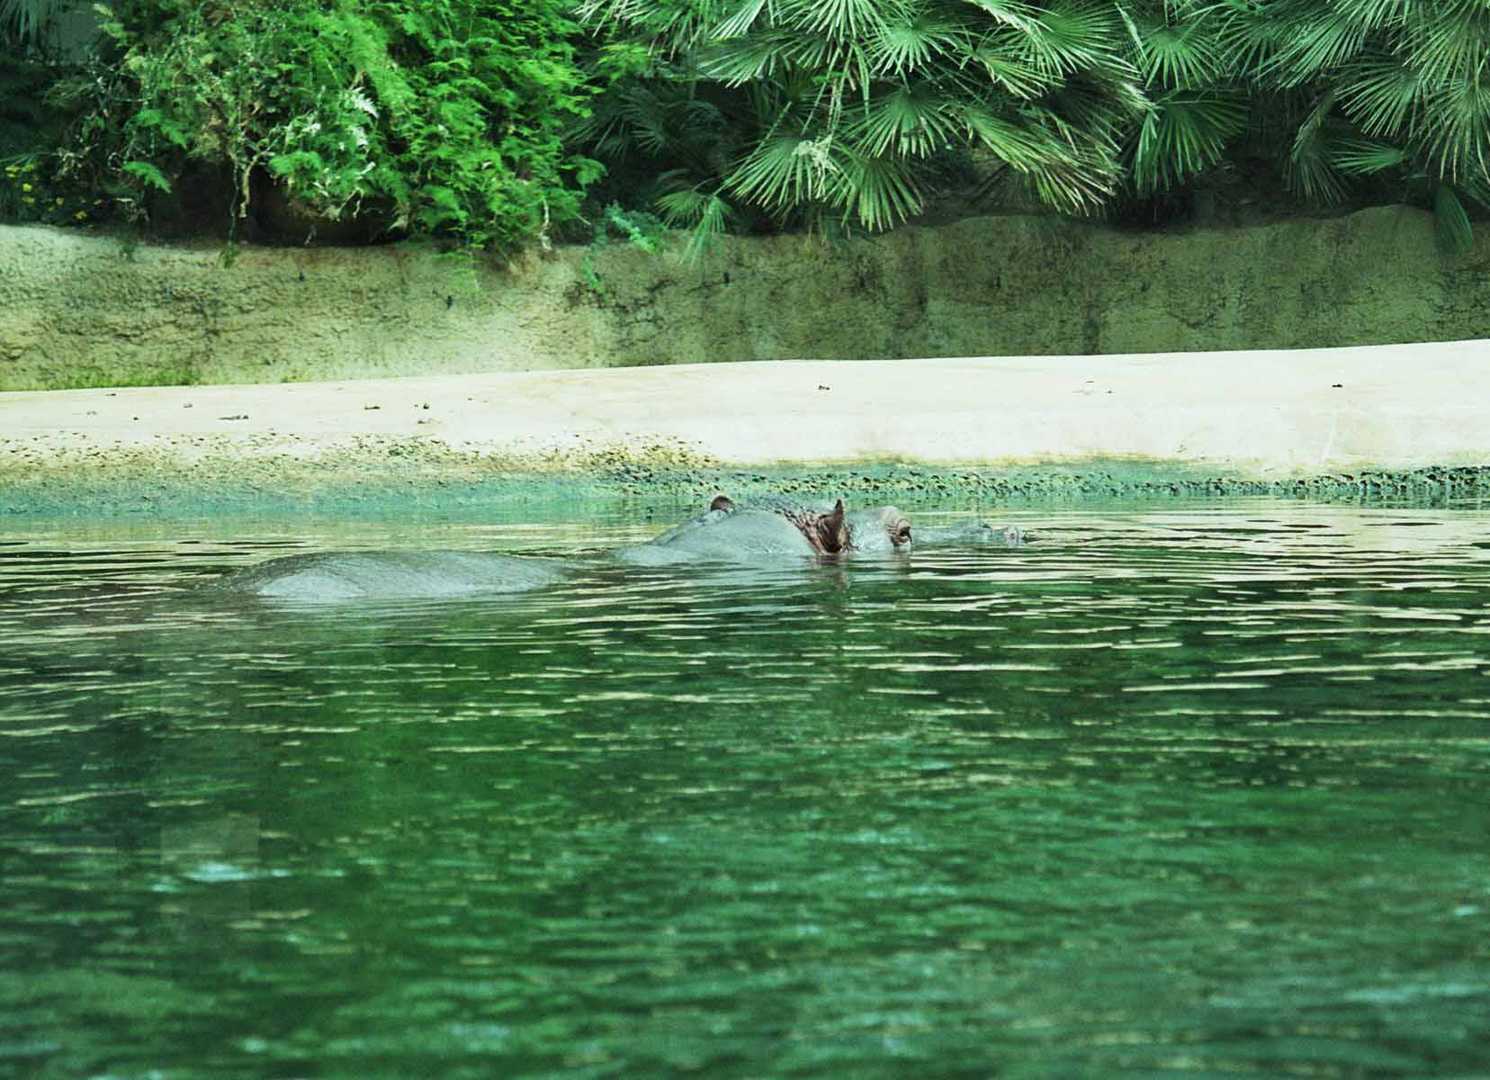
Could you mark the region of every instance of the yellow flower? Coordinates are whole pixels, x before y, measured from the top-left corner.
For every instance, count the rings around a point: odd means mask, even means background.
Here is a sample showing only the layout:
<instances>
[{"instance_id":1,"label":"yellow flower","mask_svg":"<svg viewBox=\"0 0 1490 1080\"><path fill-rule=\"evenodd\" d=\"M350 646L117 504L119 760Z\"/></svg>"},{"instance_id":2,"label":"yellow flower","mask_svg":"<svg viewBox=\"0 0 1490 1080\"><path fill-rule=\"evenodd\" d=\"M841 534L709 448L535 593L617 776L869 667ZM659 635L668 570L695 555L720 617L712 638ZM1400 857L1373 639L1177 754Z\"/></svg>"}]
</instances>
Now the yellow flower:
<instances>
[{"instance_id":1,"label":"yellow flower","mask_svg":"<svg viewBox=\"0 0 1490 1080\"><path fill-rule=\"evenodd\" d=\"M54 201L54 205L59 207L63 205L64 201L63 197L56 197Z\"/></svg>"},{"instance_id":2,"label":"yellow flower","mask_svg":"<svg viewBox=\"0 0 1490 1080\"><path fill-rule=\"evenodd\" d=\"M32 191L32 185L28 182L22 184L22 189L24 192L28 192Z\"/></svg>"},{"instance_id":3,"label":"yellow flower","mask_svg":"<svg viewBox=\"0 0 1490 1080\"><path fill-rule=\"evenodd\" d=\"M35 205L35 199L31 197L27 196L22 198L23 204L28 205Z\"/></svg>"},{"instance_id":4,"label":"yellow flower","mask_svg":"<svg viewBox=\"0 0 1490 1080\"><path fill-rule=\"evenodd\" d=\"M88 215L86 211L80 210L73 215L74 219L81 222L87 220Z\"/></svg>"}]
</instances>

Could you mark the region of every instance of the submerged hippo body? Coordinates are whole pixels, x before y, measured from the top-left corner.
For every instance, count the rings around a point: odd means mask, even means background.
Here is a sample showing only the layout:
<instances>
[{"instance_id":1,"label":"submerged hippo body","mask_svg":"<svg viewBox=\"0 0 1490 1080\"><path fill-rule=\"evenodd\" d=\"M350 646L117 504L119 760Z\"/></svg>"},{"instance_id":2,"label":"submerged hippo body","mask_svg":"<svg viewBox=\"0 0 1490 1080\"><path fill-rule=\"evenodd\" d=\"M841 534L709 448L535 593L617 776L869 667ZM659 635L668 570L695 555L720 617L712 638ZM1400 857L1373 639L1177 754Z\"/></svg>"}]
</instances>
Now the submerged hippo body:
<instances>
[{"instance_id":1,"label":"submerged hippo body","mask_svg":"<svg viewBox=\"0 0 1490 1080\"><path fill-rule=\"evenodd\" d=\"M565 576L564 565L556 561L477 552L438 551L430 552L353 552L303 554L277 559L232 573L211 586L215 590L276 600L318 602L376 599L446 598L480 594L522 592L558 582Z\"/></svg>"},{"instance_id":2,"label":"submerged hippo body","mask_svg":"<svg viewBox=\"0 0 1490 1080\"><path fill-rule=\"evenodd\" d=\"M966 546L1015 548L1022 546L1028 541L1024 530L1017 526L996 526L985 522L975 521L937 527L921 527L916 530L916 547Z\"/></svg>"},{"instance_id":3,"label":"submerged hippo body","mask_svg":"<svg viewBox=\"0 0 1490 1080\"><path fill-rule=\"evenodd\" d=\"M840 499L831 509L778 500L771 500L741 508L722 495L714 500L708 511L646 543L623 548L613 553L618 560L636 565L666 565L694 561L768 562L784 558L807 558L865 552L886 552L901 549L910 543L910 525L898 509L889 506L848 512Z\"/></svg>"},{"instance_id":4,"label":"submerged hippo body","mask_svg":"<svg viewBox=\"0 0 1490 1080\"><path fill-rule=\"evenodd\" d=\"M558 560L458 551L410 552L307 553L273 560L231 574L208 587L214 591L286 601L327 602L367 599L418 599L523 592L563 581L569 568ZM624 547L611 553L617 561L636 566L666 566L699 562L721 562L757 565L860 554L909 552L913 529L903 513L891 505L848 511L840 500L828 508L773 498L741 507L722 495L715 498L707 511L645 543ZM1021 530L978 522L917 531L915 544L1014 547L1025 543Z\"/></svg>"}]
</instances>

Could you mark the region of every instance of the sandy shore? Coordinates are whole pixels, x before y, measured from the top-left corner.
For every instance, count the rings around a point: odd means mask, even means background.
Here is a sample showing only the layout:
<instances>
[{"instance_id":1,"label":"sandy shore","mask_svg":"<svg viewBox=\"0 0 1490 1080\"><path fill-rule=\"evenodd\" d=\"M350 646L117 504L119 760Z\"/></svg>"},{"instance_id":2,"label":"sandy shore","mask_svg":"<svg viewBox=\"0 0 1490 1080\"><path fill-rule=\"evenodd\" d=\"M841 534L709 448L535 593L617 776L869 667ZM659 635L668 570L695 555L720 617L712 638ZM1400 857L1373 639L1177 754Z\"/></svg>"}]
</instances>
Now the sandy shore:
<instances>
[{"instance_id":1,"label":"sandy shore","mask_svg":"<svg viewBox=\"0 0 1490 1080\"><path fill-rule=\"evenodd\" d=\"M478 455L536 467L566 467L595 454L654 456L724 465L826 464L896 460L931 465L1045 465L1104 459L1141 459L1266 478L1359 469L1490 464L1490 341L1469 342L1298 351L845 362L778 362L436 377L255 386L146 388L0 394L0 480L20 468L87 458L95 470L148 457L164 465L239 459L385 456L390 446L438 457Z\"/></svg>"}]
</instances>

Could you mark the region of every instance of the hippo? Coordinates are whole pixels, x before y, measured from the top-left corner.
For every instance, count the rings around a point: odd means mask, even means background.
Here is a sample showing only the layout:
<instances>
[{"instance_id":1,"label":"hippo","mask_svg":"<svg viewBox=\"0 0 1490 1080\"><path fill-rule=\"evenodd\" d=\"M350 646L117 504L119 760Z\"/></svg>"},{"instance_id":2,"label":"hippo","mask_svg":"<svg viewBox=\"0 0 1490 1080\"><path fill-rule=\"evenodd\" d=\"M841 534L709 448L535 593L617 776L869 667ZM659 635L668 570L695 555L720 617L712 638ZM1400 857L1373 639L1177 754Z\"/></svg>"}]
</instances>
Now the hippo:
<instances>
[{"instance_id":1,"label":"hippo","mask_svg":"<svg viewBox=\"0 0 1490 1080\"><path fill-rule=\"evenodd\" d=\"M619 549L612 555L621 561L637 565L667 565L696 560L743 562L772 561L784 556L813 557L900 552L916 547L943 545L1017 547L1027 542L1024 532L1017 527L974 522L913 531L907 517L895 506L882 506L859 510L846 510L840 498L829 508L770 498L743 508L724 495L717 495L706 512L645 543Z\"/></svg>"},{"instance_id":2,"label":"hippo","mask_svg":"<svg viewBox=\"0 0 1490 1080\"><path fill-rule=\"evenodd\" d=\"M487 593L517 593L556 583L567 577L567 566L556 560L488 553L451 551L395 552L341 552L302 554L272 560L233 573L209 586L212 590L284 601L344 601L369 598L396 600L451 597Z\"/></svg>"},{"instance_id":3,"label":"hippo","mask_svg":"<svg viewBox=\"0 0 1490 1080\"><path fill-rule=\"evenodd\" d=\"M643 544L622 548L613 553L615 559L635 565L659 566L698 560L749 562L773 561L783 557L837 556L859 552L888 552L907 548L911 541L911 525L896 507L886 506L848 512L840 498L830 509L772 498L742 509L725 495L718 495L704 513Z\"/></svg>"},{"instance_id":4,"label":"hippo","mask_svg":"<svg viewBox=\"0 0 1490 1080\"><path fill-rule=\"evenodd\" d=\"M353 552L303 554L277 559L238 571L208 586L217 591L285 601L346 601L365 598L399 600L529 591L563 581L576 564L557 560L479 552L437 551L429 552ZM705 512L646 542L617 549L610 555L621 563L639 566L667 566L698 561L755 564L909 551L913 530L905 514L891 505L848 511L840 498L829 508L781 499L766 499L741 508L725 495L717 495ZM1019 529L975 523L925 531L931 543L1019 546L1025 538Z\"/></svg>"},{"instance_id":5,"label":"hippo","mask_svg":"<svg viewBox=\"0 0 1490 1080\"><path fill-rule=\"evenodd\" d=\"M937 527L919 527L916 533L916 547L967 546L1002 547L1011 548L1024 546L1028 541L1025 531L1016 525L995 526L981 520Z\"/></svg>"}]
</instances>

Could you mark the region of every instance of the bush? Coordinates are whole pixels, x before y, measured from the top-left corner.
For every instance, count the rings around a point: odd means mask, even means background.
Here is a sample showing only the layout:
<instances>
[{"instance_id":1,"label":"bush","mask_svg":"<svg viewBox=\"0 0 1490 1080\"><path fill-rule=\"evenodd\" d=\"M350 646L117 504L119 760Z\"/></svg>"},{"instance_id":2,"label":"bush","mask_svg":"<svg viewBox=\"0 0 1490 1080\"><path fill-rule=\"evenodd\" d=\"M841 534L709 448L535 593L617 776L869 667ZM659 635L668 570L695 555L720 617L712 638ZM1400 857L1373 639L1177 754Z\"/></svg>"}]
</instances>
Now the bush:
<instances>
[{"instance_id":1,"label":"bush","mask_svg":"<svg viewBox=\"0 0 1490 1080\"><path fill-rule=\"evenodd\" d=\"M875 230L916 215L947 177L982 176L985 189L1068 212L1132 214L1137 207L1185 206L1187 190L1256 184L1269 193L1285 187L1312 205L1405 200L1435 207L1446 248L1463 250L1471 234L1465 203L1490 204L1490 95L1482 85L1490 63L1490 6L1482 1L1419 5L1397 0L822 0L581 0L580 13L597 35L595 65L612 64L621 74L597 104L583 135L620 178L642 177L640 191L670 223L692 226L699 244L734 222L769 216L780 226L832 220Z\"/></svg>"},{"instance_id":2,"label":"bush","mask_svg":"<svg viewBox=\"0 0 1490 1080\"><path fill-rule=\"evenodd\" d=\"M509 250L547 236L549 229L576 216L583 187L599 173L598 165L565 149L561 132L585 113L589 93L573 55L571 25L559 0L354 0L228 3L223 0L126 0L110 10L102 28L106 43L87 77L71 81L70 95L84 106L65 164L96 187L116 186L120 202L142 217L176 193L182 177L222 169L230 181L233 230L265 188L277 188L309 221L367 221L382 233L445 236L465 245Z\"/></svg>"}]
</instances>

